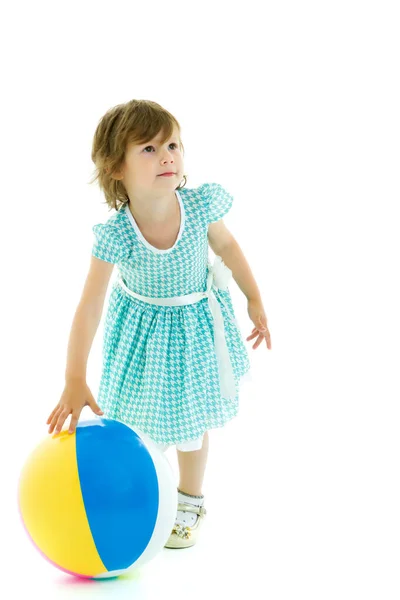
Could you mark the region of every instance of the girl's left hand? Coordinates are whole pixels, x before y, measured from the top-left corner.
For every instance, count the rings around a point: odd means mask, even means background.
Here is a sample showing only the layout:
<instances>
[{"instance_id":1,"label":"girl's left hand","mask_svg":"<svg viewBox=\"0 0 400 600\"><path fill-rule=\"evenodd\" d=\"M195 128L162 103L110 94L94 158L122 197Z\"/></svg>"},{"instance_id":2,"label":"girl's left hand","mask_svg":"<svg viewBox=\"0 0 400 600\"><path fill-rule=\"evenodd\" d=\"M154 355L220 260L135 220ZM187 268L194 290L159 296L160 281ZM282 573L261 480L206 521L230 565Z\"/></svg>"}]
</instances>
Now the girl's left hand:
<instances>
[{"instance_id":1,"label":"girl's left hand","mask_svg":"<svg viewBox=\"0 0 400 600\"><path fill-rule=\"evenodd\" d=\"M267 348L271 350L271 340L270 333L267 326L267 318L264 311L263 306L261 302L257 300L248 300L248 313L250 318L253 322L255 326L251 334L246 339L246 341L250 340L258 336L258 338L254 344L252 349L256 349L261 343L264 338L266 339Z\"/></svg>"}]
</instances>

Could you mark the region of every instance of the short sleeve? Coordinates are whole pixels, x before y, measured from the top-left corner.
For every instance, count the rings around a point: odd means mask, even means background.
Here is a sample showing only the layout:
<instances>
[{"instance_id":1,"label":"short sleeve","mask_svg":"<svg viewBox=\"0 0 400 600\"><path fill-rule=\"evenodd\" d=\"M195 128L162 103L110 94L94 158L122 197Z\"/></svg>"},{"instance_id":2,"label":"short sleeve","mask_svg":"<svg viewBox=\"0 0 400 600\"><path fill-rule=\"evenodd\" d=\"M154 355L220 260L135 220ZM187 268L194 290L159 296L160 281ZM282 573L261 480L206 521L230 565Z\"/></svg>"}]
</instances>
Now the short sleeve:
<instances>
[{"instance_id":1,"label":"short sleeve","mask_svg":"<svg viewBox=\"0 0 400 600\"><path fill-rule=\"evenodd\" d=\"M121 262L126 255L129 248L126 241L116 225L107 223L103 224L101 223L93 226L92 228L95 238L92 248L92 255L104 261L116 264L117 263Z\"/></svg>"},{"instance_id":2,"label":"short sleeve","mask_svg":"<svg viewBox=\"0 0 400 600\"><path fill-rule=\"evenodd\" d=\"M206 183L201 186L203 195L206 198L208 211L208 222L211 223L220 220L227 214L231 207L233 202L233 197L220 183Z\"/></svg>"}]
</instances>

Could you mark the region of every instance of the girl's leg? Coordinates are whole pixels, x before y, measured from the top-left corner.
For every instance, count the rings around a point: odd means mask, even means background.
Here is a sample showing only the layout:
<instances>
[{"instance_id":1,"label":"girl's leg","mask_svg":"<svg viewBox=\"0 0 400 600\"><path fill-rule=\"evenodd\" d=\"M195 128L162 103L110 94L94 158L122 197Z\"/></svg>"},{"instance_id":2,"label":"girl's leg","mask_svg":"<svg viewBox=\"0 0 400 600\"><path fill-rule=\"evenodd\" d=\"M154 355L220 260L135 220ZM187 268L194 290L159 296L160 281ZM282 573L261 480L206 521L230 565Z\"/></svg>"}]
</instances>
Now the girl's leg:
<instances>
[{"instance_id":1,"label":"girl's leg","mask_svg":"<svg viewBox=\"0 0 400 600\"><path fill-rule=\"evenodd\" d=\"M180 474L179 491L183 492L190 495L200 496L203 495L202 491L202 487L208 454L209 442L208 432L205 432L203 439L203 444L200 450L186 452L177 450L178 459Z\"/></svg>"}]
</instances>

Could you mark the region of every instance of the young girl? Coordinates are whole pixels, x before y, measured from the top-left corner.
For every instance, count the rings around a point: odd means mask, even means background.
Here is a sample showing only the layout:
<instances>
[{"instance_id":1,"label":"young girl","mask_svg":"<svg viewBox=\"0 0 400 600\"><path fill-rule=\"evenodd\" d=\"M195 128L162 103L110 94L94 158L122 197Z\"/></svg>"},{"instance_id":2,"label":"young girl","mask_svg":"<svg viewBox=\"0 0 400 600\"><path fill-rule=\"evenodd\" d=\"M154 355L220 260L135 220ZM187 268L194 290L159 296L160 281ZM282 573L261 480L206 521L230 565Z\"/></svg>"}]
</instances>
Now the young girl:
<instances>
[{"instance_id":1,"label":"young girl","mask_svg":"<svg viewBox=\"0 0 400 600\"><path fill-rule=\"evenodd\" d=\"M92 226L95 235L90 268L72 326L69 342L65 386L61 399L48 418L49 433L60 431L67 417L71 414L69 432L74 433L82 408L88 404L95 413L130 424L153 440L163 452L171 445L176 445L180 473L177 519L166 548L188 547L196 542L200 523L206 513L202 486L208 451L208 430L223 426L238 413L238 390L243 377L250 369L249 357L238 327L228 287L232 275L247 299L248 314L255 327L246 340L256 339L254 350L265 340L271 350L271 339L259 290L240 247L221 219L232 206L233 197L218 183L205 183L194 189L186 188L179 122L166 110L153 101L133 100L110 109L101 119L94 134L92 158L96 166L96 177L110 207L116 211L105 223ZM105 321L103 348L103 367L97 404L86 382L87 359L102 313L105 296L114 265L118 266L118 277L113 285ZM208 257L208 245L214 251L215 259L212 265Z\"/></svg>"}]
</instances>

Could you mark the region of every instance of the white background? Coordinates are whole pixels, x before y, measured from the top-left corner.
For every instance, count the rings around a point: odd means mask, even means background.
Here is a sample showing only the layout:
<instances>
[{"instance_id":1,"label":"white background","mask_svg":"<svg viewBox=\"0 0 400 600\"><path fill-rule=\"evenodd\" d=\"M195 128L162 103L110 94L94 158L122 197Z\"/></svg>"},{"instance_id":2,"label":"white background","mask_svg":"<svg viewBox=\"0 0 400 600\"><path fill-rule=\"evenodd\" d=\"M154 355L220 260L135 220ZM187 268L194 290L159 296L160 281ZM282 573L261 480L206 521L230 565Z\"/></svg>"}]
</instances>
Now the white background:
<instances>
[{"instance_id":1,"label":"white background","mask_svg":"<svg viewBox=\"0 0 400 600\"><path fill-rule=\"evenodd\" d=\"M259 597L272 599L399 599L399 265L399 21L396 2L336 2L67 2L19 2L2 9L1 44L2 68L1 120L2 209L1 214L2 275L1 346L2 419L1 452L2 487L1 578L8 599L34 594L42 598L152 598ZM254 379L243 387L240 414L223 429L211 431L209 457L203 488L208 512L198 545L181 551L163 549L136 577L110 582L84 584L49 565L30 544L18 520L16 498L18 474L31 449L47 434L46 418L63 391L68 335L89 267L93 224L106 221L110 214L96 185L88 185L95 169L90 157L93 135L99 119L110 107L134 98L153 99L173 113L181 124L189 189L209 180L222 183L236 198L225 222L240 244L262 293L272 339L272 350L247 342ZM91 350L87 382L95 396L100 377L102 321ZM252 331L245 297L233 281L231 291L244 338ZM176 454L171 448L166 455L177 470Z\"/></svg>"}]
</instances>

